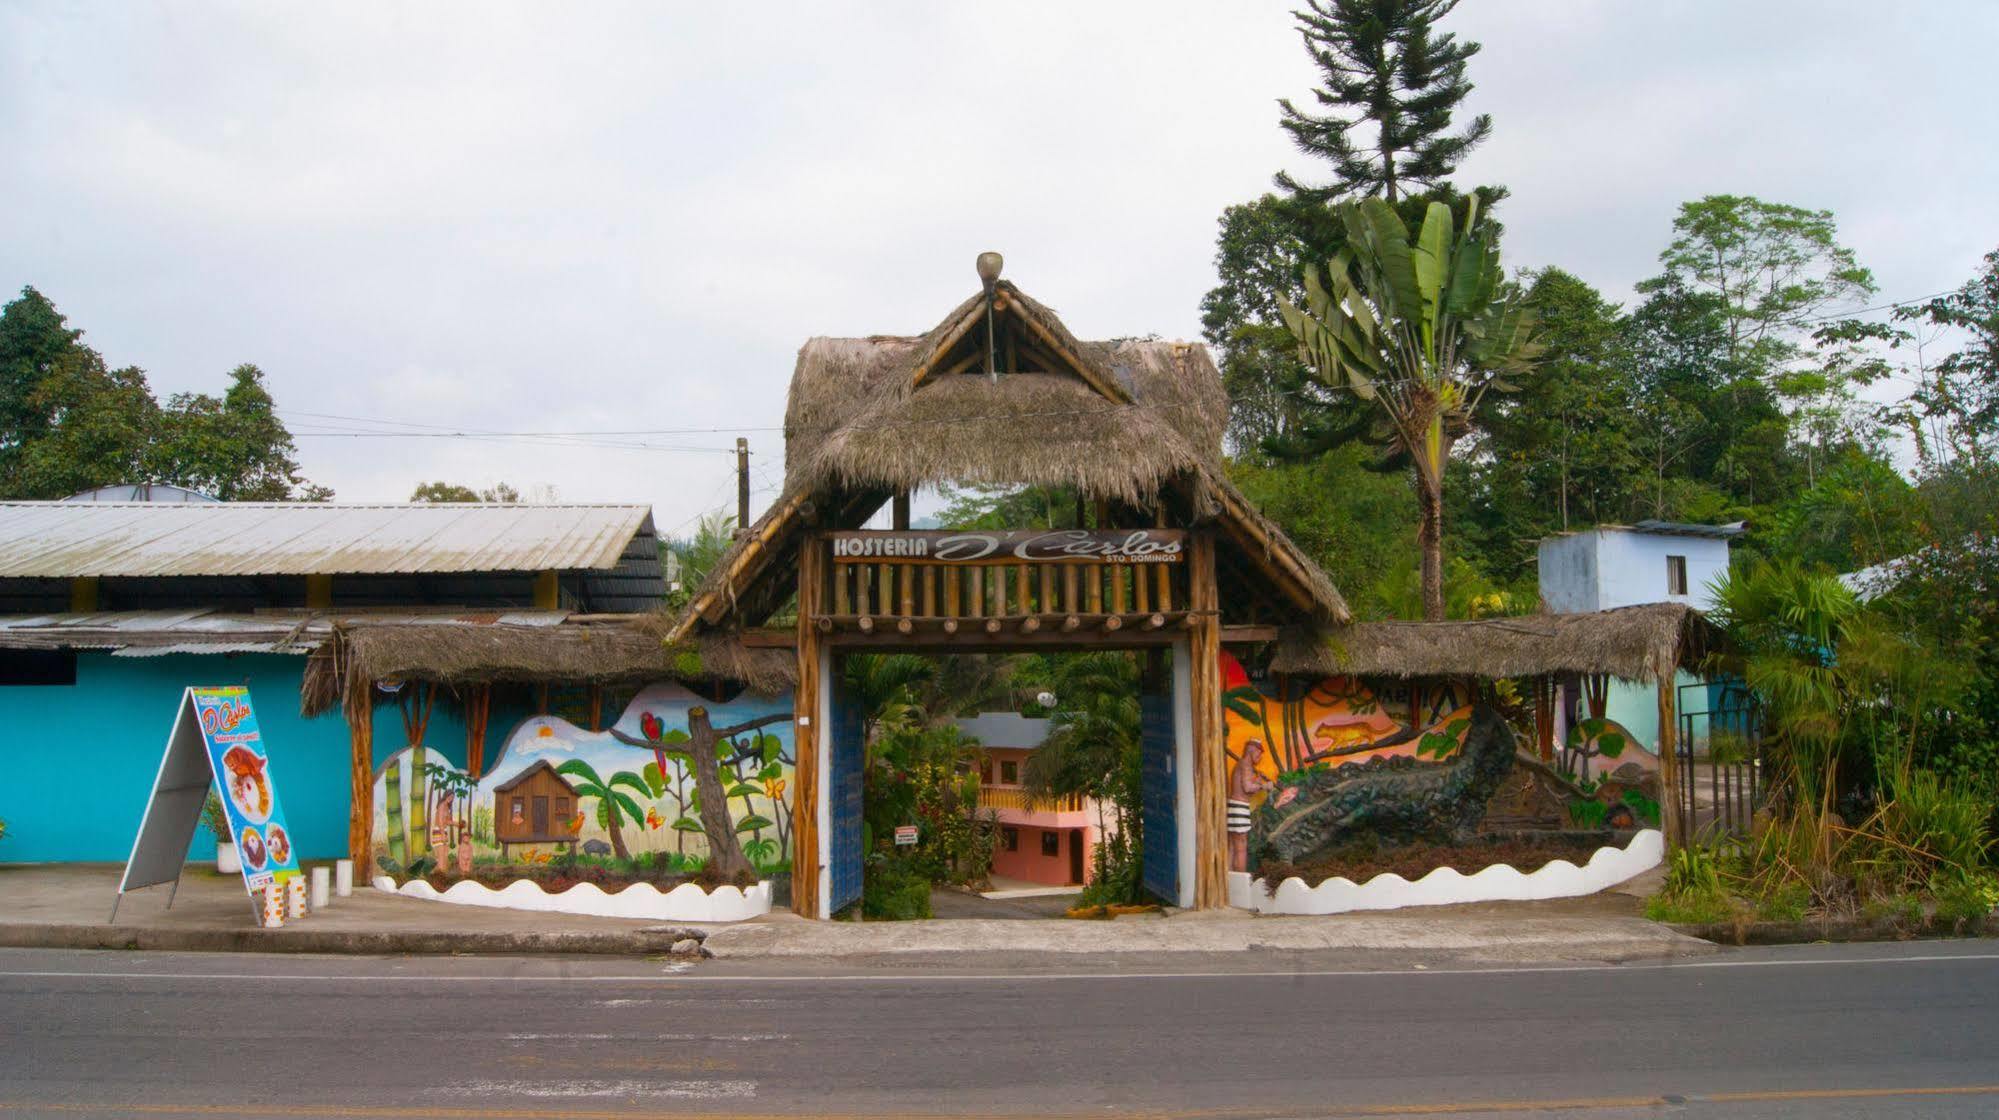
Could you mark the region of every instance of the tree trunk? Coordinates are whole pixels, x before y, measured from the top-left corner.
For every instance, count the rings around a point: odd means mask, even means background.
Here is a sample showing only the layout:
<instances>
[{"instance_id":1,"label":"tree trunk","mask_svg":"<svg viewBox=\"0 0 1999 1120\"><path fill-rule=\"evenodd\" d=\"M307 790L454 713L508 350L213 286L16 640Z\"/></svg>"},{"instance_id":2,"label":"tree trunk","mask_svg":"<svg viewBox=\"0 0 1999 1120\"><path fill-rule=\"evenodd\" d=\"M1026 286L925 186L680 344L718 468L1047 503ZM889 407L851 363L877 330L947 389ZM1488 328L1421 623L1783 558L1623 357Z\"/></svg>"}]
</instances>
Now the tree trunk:
<instances>
[{"instance_id":1,"label":"tree trunk","mask_svg":"<svg viewBox=\"0 0 1999 1120\"><path fill-rule=\"evenodd\" d=\"M619 810L613 801L606 799L604 806L609 836L615 857L621 861L629 861L631 857L621 832L619 822Z\"/></svg>"},{"instance_id":2,"label":"tree trunk","mask_svg":"<svg viewBox=\"0 0 1999 1120\"><path fill-rule=\"evenodd\" d=\"M389 860L396 865L398 872L406 865L406 840L405 836L399 761L392 757L387 764L385 772L385 803L387 855Z\"/></svg>"},{"instance_id":3,"label":"tree trunk","mask_svg":"<svg viewBox=\"0 0 1999 1120\"><path fill-rule=\"evenodd\" d=\"M725 880L752 870L735 834L728 807L729 799L720 779L716 749L720 738L713 727L706 707L696 706L688 711L689 755L693 759L702 821L710 850L708 869Z\"/></svg>"},{"instance_id":4,"label":"tree trunk","mask_svg":"<svg viewBox=\"0 0 1999 1120\"><path fill-rule=\"evenodd\" d=\"M1419 471L1416 486L1419 512L1418 542L1421 555L1421 588L1426 621L1442 621L1446 618L1442 571L1442 505L1441 482L1430 480Z\"/></svg>"}]
</instances>

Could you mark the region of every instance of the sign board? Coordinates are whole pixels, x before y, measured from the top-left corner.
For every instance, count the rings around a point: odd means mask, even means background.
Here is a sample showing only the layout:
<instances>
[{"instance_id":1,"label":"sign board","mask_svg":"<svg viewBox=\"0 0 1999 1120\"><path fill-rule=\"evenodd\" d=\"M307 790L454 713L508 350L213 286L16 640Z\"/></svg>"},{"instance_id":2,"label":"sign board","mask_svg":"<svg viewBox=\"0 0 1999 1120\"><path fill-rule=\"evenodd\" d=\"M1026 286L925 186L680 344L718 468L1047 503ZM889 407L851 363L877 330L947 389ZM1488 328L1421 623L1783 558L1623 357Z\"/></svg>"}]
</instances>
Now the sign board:
<instances>
[{"instance_id":1,"label":"sign board","mask_svg":"<svg viewBox=\"0 0 1999 1120\"><path fill-rule=\"evenodd\" d=\"M895 845L900 846L912 846L918 843L919 835L918 825L904 825L895 827Z\"/></svg>"},{"instance_id":2,"label":"sign board","mask_svg":"<svg viewBox=\"0 0 1999 1120\"><path fill-rule=\"evenodd\" d=\"M239 853L246 888L253 894L267 884L298 876L300 871L247 688L189 688L210 767Z\"/></svg>"},{"instance_id":3,"label":"sign board","mask_svg":"<svg viewBox=\"0 0 1999 1120\"><path fill-rule=\"evenodd\" d=\"M208 794L213 789L223 802L231 833L240 851L246 890L253 894L264 885L301 874L247 690L240 687L186 688L119 889L120 898L127 891L168 883L176 886Z\"/></svg>"},{"instance_id":4,"label":"sign board","mask_svg":"<svg viewBox=\"0 0 1999 1120\"><path fill-rule=\"evenodd\" d=\"M1065 529L1059 530L953 531L840 531L829 535L831 555L836 560L911 560L935 563L990 564L1084 562L1127 564L1182 562L1185 554L1185 532L1177 529L1136 529L1102 530Z\"/></svg>"}]
</instances>

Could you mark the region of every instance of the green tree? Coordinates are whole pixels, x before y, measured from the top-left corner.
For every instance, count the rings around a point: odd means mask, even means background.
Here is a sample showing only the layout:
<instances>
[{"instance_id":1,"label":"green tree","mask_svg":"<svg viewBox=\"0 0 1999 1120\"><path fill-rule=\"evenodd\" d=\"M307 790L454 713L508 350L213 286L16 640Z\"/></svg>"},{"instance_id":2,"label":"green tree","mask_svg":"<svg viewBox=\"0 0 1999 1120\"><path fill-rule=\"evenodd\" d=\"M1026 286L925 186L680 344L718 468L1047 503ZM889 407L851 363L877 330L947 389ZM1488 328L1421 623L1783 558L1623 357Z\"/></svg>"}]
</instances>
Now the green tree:
<instances>
[{"instance_id":1,"label":"green tree","mask_svg":"<svg viewBox=\"0 0 1999 1120\"><path fill-rule=\"evenodd\" d=\"M24 287L19 297L0 309L0 478L11 473L10 459L19 448L41 437L52 423L47 402L35 400L44 381L57 372L58 364L88 350L80 342L83 331L71 327L49 299L32 286Z\"/></svg>"},{"instance_id":2,"label":"green tree","mask_svg":"<svg viewBox=\"0 0 1999 1120\"><path fill-rule=\"evenodd\" d=\"M1814 320L1838 305L1865 298L1876 290L1870 271L1860 266L1853 251L1839 243L1833 213L1735 195L1711 195L1682 205L1673 225L1675 237L1661 255L1663 275L1639 284L1641 294L1677 287L1714 297L1722 314L1730 359L1771 371L1799 355L1801 338Z\"/></svg>"},{"instance_id":3,"label":"green tree","mask_svg":"<svg viewBox=\"0 0 1999 1120\"><path fill-rule=\"evenodd\" d=\"M517 503L521 500L519 491L504 481L484 490L476 491L467 486L439 481L419 483L408 500L414 503Z\"/></svg>"},{"instance_id":4,"label":"green tree","mask_svg":"<svg viewBox=\"0 0 1999 1120\"><path fill-rule=\"evenodd\" d=\"M140 369L106 370L95 352L80 347L55 358L51 368L41 374L27 405L41 421L39 435L10 449L4 492L18 498L57 499L100 486L153 479L152 448L164 421Z\"/></svg>"},{"instance_id":5,"label":"green tree","mask_svg":"<svg viewBox=\"0 0 1999 1120\"><path fill-rule=\"evenodd\" d=\"M1348 391L1375 404L1393 457L1409 462L1417 501L1425 617L1437 621L1446 616L1442 577L1443 485L1452 445L1467 429L1487 390L1511 388L1501 375L1528 372L1543 346L1535 337L1535 314L1504 281L1496 237L1477 224L1476 201L1458 231L1448 205L1432 202L1414 241L1393 208L1379 198L1342 206L1350 246L1328 264L1330 291L1319 282L1316 268L1306 273L1307 304L1302 310L1286 300L1281 307L1304 360L1328 389Z\"/></svg>"},{"instance_id":6,"label":"green tree","mask_svg":"<svg viewBox=\"0 0 1999 1120\"><path fill-rule=\"evenodd\" d=\"M1360 617L1383 617L1393 613L1374 591L1383 572L1415 567L1418 556L1415 543L1416 506L1407 482L1383 470L1369 449L1356 441L1301 460L1266 463L1255 457L1239 457L1228 465L1230 478L1261 511L1282 526L1289 537L1316 562L1346 594L1352 607Z\"/></svg>"},{"instance_id":7,"label":"green tree","mask_svg":"<svg viewBox=\"0 0 1999 1120\"><path fill-rule=\"evenodd\" d=\"M733 515L718 511L699 516L693 533L687 539L661 541L662 565L676 573L669 589L668 605L676 610L684 607L733 543L737 526Z\"/></svg>"},{"instance_id":8,"label":"green tree","mask_svg":"<svg viewBox=\"0 0 1999 1120\"><path fill-rule=\"evenodd\" d=\"M1459 552L1494 578L1510 583L1532 577L1539 539L1552 533L1624 518L1632 479L1642 465L1633 413L1635 393L1621 311L1587 283L1560 269L1549 268L1533 274L1525 300L1538 316L1546 349L1536 367L1518 378L1518 391L1499 398L1488 411L1481 428L1471 433L1468 461L1461 466L1467 499L1454 507L1449 529L1462 543Z\"/></svg>"},{"instance_id":9,"label":"green tree","mask_svg":"<svg viewBox=\"0 0 1999 1120\"><path fill-rule=\"evenodd\" d=\"M1992 464L1999 449L1999 249L1984 255L1982 271L1955 292L1895 312L1895 318L1941 331L1963 332L1966 344L1929 367L1917 369L1916 387L1903 405L1890 411L1889 418L1912 434L1920 459L1926 466L1946 468L1961 462L1977 472Z\"/></svg>"},{"instance_id":10,"label":"green tree","mask_svg":"<svg viewBox=\"0 0 1999 1120\"><path fill-rule=\"evenodd\" d=\"M1405 183L1434 187L1449 178L1465 155L1490 135L1491 117L1481 114L1453 134L1453 114L1473 87L1465 76L1466 64L1481 46L1435 30L1435 24L1455 8L1458 0L1307 0L1307 9L1295 13L1302 38L1324 84L1313 93L1321 114L1298 109L1289 98L1281 101L1282 125L1301 152L1332 164L1335 178L1331 185L1303 186L1285 172L1277 175L1277 184L1294 197L1319 204L1356 195L1378 195L1393 203L1406 193Z\"/></svg>"},{"instance_id":11,"label":"green tree","mask_svg":"<svg viewBox=\"0 0 1999 1120\"><path fill-rule=\"evenodd\" d=\"M332 493L301 478L293 438L275 412L275 404L265 384L264 374L256 366L245 364L230 372L230 385L220 398L205 394L177 394L168 400L161 437L155 448L155 476L230 501L326 500Z\"/></svg>"}]
</instances>

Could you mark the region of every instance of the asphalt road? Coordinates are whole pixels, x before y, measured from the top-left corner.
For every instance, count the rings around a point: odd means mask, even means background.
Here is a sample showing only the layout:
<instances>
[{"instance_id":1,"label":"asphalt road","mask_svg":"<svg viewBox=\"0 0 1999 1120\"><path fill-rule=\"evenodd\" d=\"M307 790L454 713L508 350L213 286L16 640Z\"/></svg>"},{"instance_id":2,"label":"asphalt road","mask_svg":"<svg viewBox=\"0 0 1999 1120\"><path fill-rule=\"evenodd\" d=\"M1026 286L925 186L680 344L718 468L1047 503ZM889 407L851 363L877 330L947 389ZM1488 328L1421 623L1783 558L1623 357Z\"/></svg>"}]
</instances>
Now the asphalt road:
<instances>
[{"instance_id":1,"label":"asphalt road","mask_svg":"<svg viewBox=\"0 0 1999 1120\"><path fill-rule=\"evenodd\" d=\"M1142 1114L1154 1116L1983 1117L1999 1115L1999 944L1963 942L1741 951L1658 964L1352 969L1333 958L1238 954L1226 959L1042 959L988 971L977 958L939 964L478 959L379 959L0 951L0 1116L439 1117L555 1118L728 1115Z\"/></svg>"}]
</instances>

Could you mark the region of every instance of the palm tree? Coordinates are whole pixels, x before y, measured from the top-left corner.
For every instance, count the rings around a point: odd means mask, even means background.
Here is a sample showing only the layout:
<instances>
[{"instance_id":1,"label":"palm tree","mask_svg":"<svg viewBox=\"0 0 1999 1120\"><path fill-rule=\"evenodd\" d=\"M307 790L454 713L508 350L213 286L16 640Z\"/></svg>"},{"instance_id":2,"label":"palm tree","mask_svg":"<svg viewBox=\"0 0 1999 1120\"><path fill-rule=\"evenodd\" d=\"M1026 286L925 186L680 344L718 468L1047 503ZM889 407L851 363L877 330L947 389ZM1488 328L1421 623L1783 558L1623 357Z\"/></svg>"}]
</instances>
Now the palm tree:
<instances>
[{"instance_id":1,"label":"palm tree","mask_svg":"<svg viewBox=\"0 0 1999 1120\"><path fill-rule=\"evenodd\" d=\"M1127 653L1110 651L1076 655L1057 664L1054 682L1058 705L1048 737L1028 758L1021 781L1032 796L1080 796L1096 799L1101 817L1103 802L1110 802L1117 812L1119 829L1135 828L1140 761L1140 676L1137 661Z\"/></svg>"},{"instance_id":2,"label":"palm tree","mask_svg":"<svg viewBox=\"0 0 1999 1120\"><path fill-rule=\"evenodd\" d=\"M1408 459L1418 502L1424 614L1432 622L1446 617L1442 580L1442 489L1452 444L1465 433L1486 390L1510 391L1502 376L1527 371L1544 347L1534 336L1535 316L1516 289L1505 282L1494 227L1479 224L1479 199L1472 195L1461 232L1455 229L1449 205L1431 202L1415 241L1392 205L1376 197L1339 207L1349 242L1327 267L1328 291L1316 266L1307 266L1303 311L1281 296L1281 311L1306 363L1327 390L1348 391L1379 404L1392 460Z\"/></svg>"},{"instance_id":3,"label":"palm tree","mask_svg":"<svg viewBox=\"0 0 1999 1120\"><path fill-rule=\"evenodd\" d=\"M579 779L576 790L579 796L597 799L600 819L606 826L615 855L620 860L630 860L630 855L619 828L626 818L635 824L643 822L644 812L639 803L618 786L633 790L649 800L652 794L642 778L629 771L617 771L607 782L587 763L580 759L570 759L555 768L559 774Z\"/></svg>"}]
</instances>

